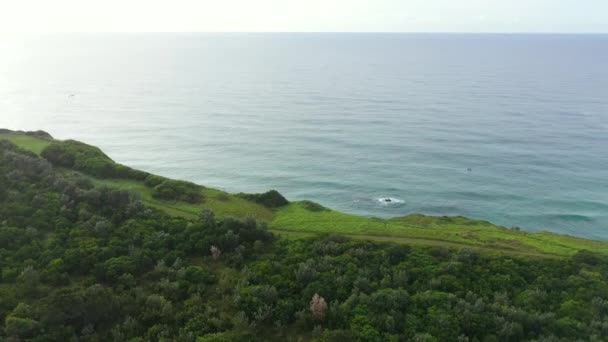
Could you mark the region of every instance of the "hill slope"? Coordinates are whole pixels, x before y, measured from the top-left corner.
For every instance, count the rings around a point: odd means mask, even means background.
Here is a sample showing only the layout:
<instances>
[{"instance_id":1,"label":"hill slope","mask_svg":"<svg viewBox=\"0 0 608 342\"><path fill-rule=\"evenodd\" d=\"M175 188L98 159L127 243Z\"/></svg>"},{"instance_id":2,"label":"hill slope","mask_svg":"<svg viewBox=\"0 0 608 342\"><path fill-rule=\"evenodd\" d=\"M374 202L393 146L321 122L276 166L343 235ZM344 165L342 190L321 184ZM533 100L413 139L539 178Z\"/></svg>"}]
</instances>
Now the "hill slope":
<instances>
[{"instance_id":1,"label":"hill slope","mask_svg":"<svg viewBox=\"0 0 608 342\"><path fill-rule=\"evenodd\" d=\"M164 178L116 164L99 149L74 141L57 141L44 134L3 132L0 141L0 341L182 341L186 342L237 341L543 341L605 341L608 330L608 255L576 249L588 246L601 251L605 243L551 234L523 233L460 217L429 217L416 214L385 221L335 212L308 201L290 203L276 191L259 194L228 194L191 183ZM280 235L270 233L266 226L281 228ZM512 246L496 240L511 238ZM323 234L331 229L341 235ZM251 215L243 220L231 216Z\"/></svg>"},{"instance_id":2,"label":"hill slope","mask_svg":"<svg viewBox=\"0 0 608 342\"><path fill-rule=\"evenodd\" d=\"M554 257L572 255L581 249L608 254L608 242L591 240L546 232L529 232L497 226L485 221L473 220L462 217L435 217L416 214L390 219L370 218L338 212L307 201L290 203L276 207L268 207L241 196L206 187L200 187L199 191L204 199L199 204L181 200L168 200L154 196L154 188L146 185L145 178L149 174L143 173L138 177L114 175L108 177L94 169L81 168L75 171L72 165L66 172L79 172L89 176L96 184L116 187L137 192L146 204L162 210L171 215L193 218L206 208L212 210L220 217L228 216L241 217L251 216L266 223L274 232L287 236L295 237L308 234L327 233L338 233L355 238L382 241L390 241L435 246L466 247L488 252L530 255ZM71 143L54 140L48 134L40 133L13 132L5 130L0 133L0 139L6 139L25 149L40 155L51 145L65 145ZM97 149L91 146L83 144L82 149ZM103 155L109 163L117 165L110 159Z\"/></svg>"}]
</instances>

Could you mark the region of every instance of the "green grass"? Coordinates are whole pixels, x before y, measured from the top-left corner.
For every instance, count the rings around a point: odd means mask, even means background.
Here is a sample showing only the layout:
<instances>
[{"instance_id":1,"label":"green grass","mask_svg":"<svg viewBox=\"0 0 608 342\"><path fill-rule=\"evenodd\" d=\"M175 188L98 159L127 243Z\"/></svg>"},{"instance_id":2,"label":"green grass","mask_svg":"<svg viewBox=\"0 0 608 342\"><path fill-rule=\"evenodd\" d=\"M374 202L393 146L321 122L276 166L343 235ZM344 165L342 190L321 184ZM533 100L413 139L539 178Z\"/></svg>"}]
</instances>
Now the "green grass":
<instances>
[{"instance_id":1,"label":"green grass","mask_svg":"<svg viewBox=\"0 0 608 342\"><path fill-rule=\"evenodd\" d=\"M215 189L203 188L204 201L199 204L160 200L152 197L152 189L140 181L115 179L105 179L91 178L96 184L131 190L141 195L142 201L148 205L162 210L171 215L193 218L205 208L211 209L220 217L230 216L239 217L253 216L257 219L267 223L274 233L289 238L303 238L320 234L342 234L352 238L382 242L386 241L431 246L442 246L452 248L468 248L490 253L503 253L527 256L556 257L569 256L581 250L586 250L608 254L608 241L598 241L546 232L530 232L504 228L485 221L474 220L463 217L440 217L415 214L391 219L371 218L344 213L316 206L306 201L294 202L279 208L271 209L240 197ZM52 141L17 133L0 134L0 139L8 139L23 148L39 154Z\"/></svg>"},{"instance_id":2,"label":"green grass","mask_svg":"<svg viewBox=\"0 0 608 342\"><path fill-rule=\"evenodd\" d=\"M165 211L171 215L192 218L196 217L203 209L210 209L219 217L231 216L236 217L245 217L250 216L262 221L268 222L272 220L274 216L273 211L263 206L216 189L204 188L202 191L204 198L203 202L199 204L193 204L185 202L160 200L152 197L152 189L148 187L142 182L132 180L110 179L103 179L91 178L96 184L132 190L140 194L143 202L148 205Z\"/></svg>"},{"instance_id":3,"label":"green grass","mask_svg":"<svg viewBox=\"0 0 608 342\"><path fill-rule=\"evenodd\" d=\"M18 133L0 133L0 139L8 140L12 142L16 145L22 148L33 152L39 155L52 141L50 140Z\"/></svg>"},{"instance_id":4,"label":"green grass","mask_svg":"<svg viewBox=\"0 0 608 342\"><path fill-rule=\"evenodd\" d=\"M269 226L275 230L295 232L333 233L379 241L413 242L418 244L454 246L468 246L479 249L488 249L508 253L539 255L569 256L580 250L587 250L608 254L608 242L591 240L545 232L531 232L509 229L494 225L486 221L474 220L462 217L440 217L415 214L386 220L377 218L369 218L330 210L322 211L310 211L299 201L278 210L275 218Z\"/></svg>"}]
</instances>

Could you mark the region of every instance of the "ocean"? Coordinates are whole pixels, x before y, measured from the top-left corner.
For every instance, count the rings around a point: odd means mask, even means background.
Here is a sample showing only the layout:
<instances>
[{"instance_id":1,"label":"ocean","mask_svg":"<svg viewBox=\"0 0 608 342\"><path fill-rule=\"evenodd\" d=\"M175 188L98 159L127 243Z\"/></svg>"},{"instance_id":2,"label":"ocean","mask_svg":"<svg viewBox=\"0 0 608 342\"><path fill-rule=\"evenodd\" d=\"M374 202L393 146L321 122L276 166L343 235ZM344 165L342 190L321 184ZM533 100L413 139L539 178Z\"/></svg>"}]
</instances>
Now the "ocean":
<instances>
[{"instance_id":1,"label":"ocean","mask_svg":"<svg viewBox=\"0 0 608 342\"><path fill-rule=\"evenodd\" d=\"M309 199L338 210L369 216L388 217L417 213L436 215L460 215L533 231L542 230L608 240L608 35L432 34L355 34L311 33L257 34L84 34L56 35L0 40L0 128L47 131L59 139L74 138L100 147L116 161L157 174L187 180L233 192L260 192L275 188L291 200Z\"/></svg>"}]
</instances>

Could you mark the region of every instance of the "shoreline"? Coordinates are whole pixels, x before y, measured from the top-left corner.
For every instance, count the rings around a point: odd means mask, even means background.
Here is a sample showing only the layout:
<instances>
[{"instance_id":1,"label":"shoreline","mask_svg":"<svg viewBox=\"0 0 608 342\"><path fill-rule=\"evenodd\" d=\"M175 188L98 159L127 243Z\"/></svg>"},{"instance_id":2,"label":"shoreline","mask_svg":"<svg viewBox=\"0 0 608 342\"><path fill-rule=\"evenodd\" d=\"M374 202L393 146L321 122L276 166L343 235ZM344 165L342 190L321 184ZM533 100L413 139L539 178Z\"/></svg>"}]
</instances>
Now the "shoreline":
<instances>
[{"instance_id":1,"label":"shoreline","mask_svg":"<svg viewBox=\"0 0 608 342\"><path fill-rule=\"evenodd\" d=\"M434 216L418 214L412 214L385 219L374 217L367 217L336 211L309 201L296 201L274 206L269 206L246 196L258 196L262 195L233 194L193 183L184 182L200 188L200 194L204 200L200 203L190 203L179 200L165 200L154 197L153 190L143 182L146 177L159 177L115 163L98 148L78 142L77 147L93 151L103 157L104 163L120 169L126 169L137 177L103 177L78 170L66 168L67 174L72 173L84 174L92 180L95 185L119 187L139 193L144 204L161 210L173 216L195 217L203 208L213 210L218 216L253 217L267 224L271 230L294 233L313 234L338 234L374 240L400 240L431 245L438 244L464 246L495 251L499 253L523 253L560 256L571 255L580 250L589 250L608 254L608 241L575 236L546 231L535 232L502 227L483 220L475 220L460 216ZM40 155L51 144L61 145L74 141L68 140L60 141L52 138L50 134L42 131L31 132L15 131L0 129L0 139L4 138L23 148Z\"/></svg>"}]
</instances>

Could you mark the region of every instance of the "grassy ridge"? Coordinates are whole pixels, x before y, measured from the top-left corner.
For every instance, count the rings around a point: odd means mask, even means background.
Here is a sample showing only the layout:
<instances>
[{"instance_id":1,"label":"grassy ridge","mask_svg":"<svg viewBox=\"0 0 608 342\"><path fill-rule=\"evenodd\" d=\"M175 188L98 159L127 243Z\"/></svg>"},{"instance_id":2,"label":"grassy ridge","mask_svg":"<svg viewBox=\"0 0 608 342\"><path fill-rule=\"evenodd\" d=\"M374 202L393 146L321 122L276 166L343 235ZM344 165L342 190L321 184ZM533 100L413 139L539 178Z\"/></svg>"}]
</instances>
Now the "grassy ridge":
<instances>
[{"instance_id":1,"label":"grassy ridge","mask_svg":"<svg viewBox=\"0 0 608 342\"><path fill-rule=\"evenodd\" d=\"M504 228L485 221L474 220L462 217L439 217L416 214L386 220L375 218L368 218L329 210L325 211L314 212L307 210L301 202L295 202L277 211L275 219L271 223L272 229L296 232L334 233L359 236L378 241L391 241L416 242L420 244L453 246L467 246L479 249L490 249L497 252L535 254L541 254L563 256L571 255L580 250L587 250L604 253L608 253L608 242L592 240L545 232L535 233Z\"/></svg>"},{"instance_id":2,"label":"grassy ridge","mask_svg":"<svg viewBox=\"0 0 608 342\"><path fill-rule=\"evenodd\" d=\"M39 155L46 147L50 145L52 141L50 140L39 137L24 134L22 133L15 132L11 133L0 133L0 139L8 140L12 142L16 145L22 148L33 152Z\"/></svg>"},{"instance_id":3,"label":"grassy ridge","mask_svg":"<svg viewBox=\"0 0 608 342\"><path fill-rule=\"evenodd\" d=\"M205 188L201 190L204 200L201 204L195 204L178 201L166 201L154 198L152 195L152 190L141 181L118 179L102 179L92 178L97 185L114 186L134 191L139 193L143 202L153 207L163 210L172 215L188 217L190 218L196 216L204 209L209 209L214 211L219 217L228 216L244 217L251 216L262 221L268 222L272 220L274 216L274 212L268 208L217 189Z\"/></svg>"},{"instance_id":4,"label":"grassy ridge","mask_svg":"<svg viewBox=\"0 0 608 342\"><path fill-rule=\"evenodd\" d=\"M608 242L592 240L545 232L535 233L504 228L485 221L473 220L462 217L439 217L416 214L390 219L369 218L335 211L315 205L308 201L294 202L275 208L270 208L243 197L210 188L200 188L204 199L201 203L190 203L179 201L167 201L153 197L152 189L139 180L112 178L98 178L89 176L96 184L127 189L139 193L143 202L152 207L160 209L171 215L193 217L205 209L211 209L219 216L251 216L268 224L273 231L291 238L316 234L333 233L347 235L355 238L379 241L388 241L435 246L443 246L452 248L465 247L488 252L550 257L571 255L583 249L608 254ZM46 138L28 135L21 132L0 133L0 139L6 139L25 149L40 154L53 141ZM65 172L76 172L71 169Z\"/></svg>"}]
</instances>

